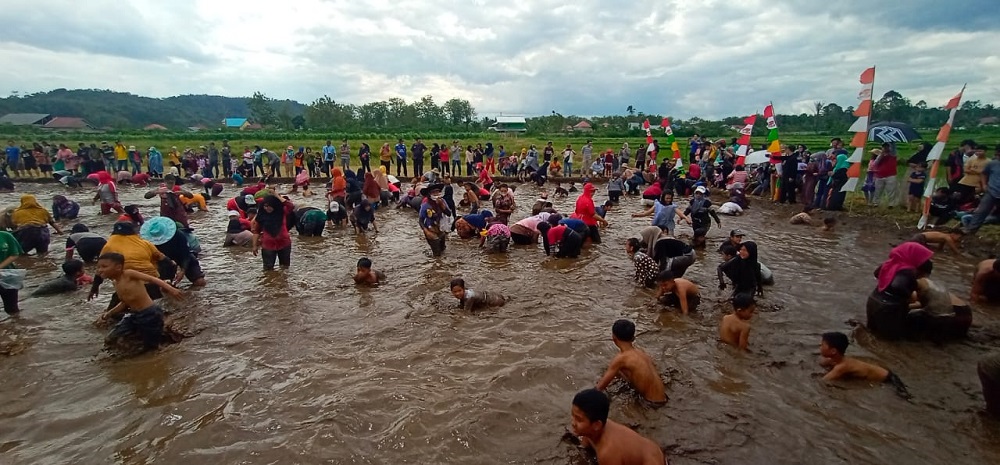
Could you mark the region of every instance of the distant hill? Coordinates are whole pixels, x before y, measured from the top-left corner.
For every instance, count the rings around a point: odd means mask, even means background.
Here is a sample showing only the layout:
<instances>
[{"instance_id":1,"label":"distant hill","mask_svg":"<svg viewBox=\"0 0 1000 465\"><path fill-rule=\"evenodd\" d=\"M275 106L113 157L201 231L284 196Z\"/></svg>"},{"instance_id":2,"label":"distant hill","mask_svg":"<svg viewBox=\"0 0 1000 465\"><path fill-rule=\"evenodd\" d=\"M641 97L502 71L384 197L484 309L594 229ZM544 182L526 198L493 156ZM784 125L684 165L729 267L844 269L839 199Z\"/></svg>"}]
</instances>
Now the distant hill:
<instances>
[{"instance_id":1,"label":"distant hill","mask_svg":"<svg viewBox=\"0 0 1000 465\"><path fill-rule=\"evenodd\" d=\"M165 98L153 98L106 90L75 90L57 89L49 92L9 97L0 99L0 116L9 113L46 113L55 116L65 116L82 117L96 127L104 127L137 129L153 123L165 126L172 131L201 124L209 128L218 127L225 117L250 117L246 97L227 97L207 95L184 95ZM279 110L286 105L291 116L304 114L305 105L295 101L274 101L274 109Z\"/></svg>"}]
</instances>

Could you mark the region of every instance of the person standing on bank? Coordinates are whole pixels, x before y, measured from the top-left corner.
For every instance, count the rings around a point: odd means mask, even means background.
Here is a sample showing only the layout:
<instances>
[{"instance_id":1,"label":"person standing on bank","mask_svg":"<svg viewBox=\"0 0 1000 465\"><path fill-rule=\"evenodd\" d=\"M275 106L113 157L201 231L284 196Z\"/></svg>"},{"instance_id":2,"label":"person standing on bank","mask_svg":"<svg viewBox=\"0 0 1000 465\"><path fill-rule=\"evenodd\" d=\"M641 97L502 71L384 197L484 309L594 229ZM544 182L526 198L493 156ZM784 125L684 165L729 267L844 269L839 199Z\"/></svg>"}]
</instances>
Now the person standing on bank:
<instances>
[{"instance_id":1,"label":"person standing on bank","mask_svg":"<svg viewBox=\"0 0 1000 465\"><path fill-rule=\"evenodd\" d=\"M423 170L424 156L427 148L420 138L417 138L415 143L412 145L411 150L413 161L414 176L419 177L423 175Z\"/></svg>"}]
</instances>

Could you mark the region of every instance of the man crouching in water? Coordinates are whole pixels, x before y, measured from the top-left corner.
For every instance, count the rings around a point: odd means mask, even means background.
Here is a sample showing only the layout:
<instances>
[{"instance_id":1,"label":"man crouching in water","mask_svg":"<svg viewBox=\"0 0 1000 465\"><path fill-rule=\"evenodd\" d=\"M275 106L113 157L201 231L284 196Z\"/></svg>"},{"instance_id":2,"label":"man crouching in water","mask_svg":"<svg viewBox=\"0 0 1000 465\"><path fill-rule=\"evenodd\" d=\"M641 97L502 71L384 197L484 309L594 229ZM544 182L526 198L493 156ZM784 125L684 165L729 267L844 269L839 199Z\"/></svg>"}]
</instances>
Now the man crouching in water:
<instances>
[{"instance_id":1,"label":"man crouching in water","mask_svg":"<svg viewBox=\"0 0 1000 465\"><path fill-rule=\"evenodd\" d=\"M486 308L503 306L506 302L506 298L500 293L488 291L476 291L467 288L464 279L460 278L455 278L450 283L450 289L453 296L459 300L460 305L467 311L471 311Z\"/></svg>"},{"instance_id":2,"label":"man crouching in water","mask_svg":"<svg viewBox=\"0 0 1000 465\"><path fill-rule=\"evenodd\" d=\"M612 327L612 341L619 348L620 352L612 361L605 373L596 385L596 389L602 391L619 375L631 384L636 391L646 400L652 403L660 405L665 404L667 400L665 388L651 357L647 353L633 345L635 336L635 324L628 320L620 319L615 322Z\"/></svg>"},{"instance_id":3,"label":"man crouching in water","mask_svg":"<svg viewBox=\"0 0 1000 465\"><path fill-rule=\"evenodd\" d=\"M572 431L580 440L582 446L595 452L598 464L639 465L662 465L669 464L659 446L654 442L623 425L608 419L610 400L605 394L595 389L587 389L576 394L573 400L571 409Z\"/></svg>"},{"instance_id":4,"label":"man crouching in water","mask_svg":"<svg viewBox=\"0 0 1000 465\"><path fill-rule=\"evenodd\" d=\"M123 336L137 333L142 339L145 351L156 349L163 335L164 325L164 317L162 309L153 302L146 289L145 283L153 283L160 287L165 294L178 298L182 296L182 291L159 279L137 271L124 269L125 257L117 253L105 253L98 258L97 271L101 278L113 280L120 303L100 316L100 320L105 321L122 312L128 312L109 333L105 341L107 345L112 345Z\"/></svg>"}]
</instances>

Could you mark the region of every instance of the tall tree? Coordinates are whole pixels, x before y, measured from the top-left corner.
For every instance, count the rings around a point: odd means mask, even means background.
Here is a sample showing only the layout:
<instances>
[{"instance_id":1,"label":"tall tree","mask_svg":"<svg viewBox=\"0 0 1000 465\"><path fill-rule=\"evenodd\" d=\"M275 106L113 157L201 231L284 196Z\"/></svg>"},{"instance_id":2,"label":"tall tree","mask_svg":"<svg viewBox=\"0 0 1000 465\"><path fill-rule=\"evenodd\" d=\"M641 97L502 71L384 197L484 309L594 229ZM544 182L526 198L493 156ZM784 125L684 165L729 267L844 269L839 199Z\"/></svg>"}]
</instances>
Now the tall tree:
<instances>
[{"instance_id":1,"label":"tall tree","mask_svg":"<svg viewBox=\"0 0 1000 465\"><path fill-rule=\"evenodd\" d=\"M272 100L262 93L257 90L247 102L247 106L250 111L252 119L259 124L264 125L275 124L277 121L275 110L272 104Z\"/></svg>"}]
</instances>

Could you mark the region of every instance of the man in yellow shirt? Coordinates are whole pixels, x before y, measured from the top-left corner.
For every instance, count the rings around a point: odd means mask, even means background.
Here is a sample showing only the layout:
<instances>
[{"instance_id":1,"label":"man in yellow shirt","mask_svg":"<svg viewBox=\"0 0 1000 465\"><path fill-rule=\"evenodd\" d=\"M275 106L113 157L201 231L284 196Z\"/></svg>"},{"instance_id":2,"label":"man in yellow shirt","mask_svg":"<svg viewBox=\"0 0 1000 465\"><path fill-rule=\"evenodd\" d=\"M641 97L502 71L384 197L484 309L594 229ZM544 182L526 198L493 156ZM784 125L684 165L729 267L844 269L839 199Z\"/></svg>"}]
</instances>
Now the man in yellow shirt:
<instances>
[{"instance_id":1,"label":"man in yellow shirt","mask_svg":"<svg viewBox=\"0 0 1000 465\"><path fill-rule=\"evenodd\" d=\"M964 165L964 176L960 179L956 188L961 194L963 201L969 201L975 196L976 192L982 190L982 173L989 161L985 156L985 146L979 145L974 150L974 156L968 159Z\"/></svg>"},{"instance_id":2,"label":"man in yellow shirt","mask_svg":"<svg viewBox=\"0 0 1000 465\"><path fill-rule=\"evenodd\" d=\"M128 170L128 153L127 149L119 139L114 148L115 157L117 164L117 171L123 171Z\"/></svg>"}]
</instances>

